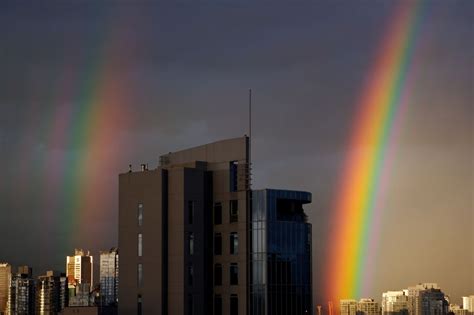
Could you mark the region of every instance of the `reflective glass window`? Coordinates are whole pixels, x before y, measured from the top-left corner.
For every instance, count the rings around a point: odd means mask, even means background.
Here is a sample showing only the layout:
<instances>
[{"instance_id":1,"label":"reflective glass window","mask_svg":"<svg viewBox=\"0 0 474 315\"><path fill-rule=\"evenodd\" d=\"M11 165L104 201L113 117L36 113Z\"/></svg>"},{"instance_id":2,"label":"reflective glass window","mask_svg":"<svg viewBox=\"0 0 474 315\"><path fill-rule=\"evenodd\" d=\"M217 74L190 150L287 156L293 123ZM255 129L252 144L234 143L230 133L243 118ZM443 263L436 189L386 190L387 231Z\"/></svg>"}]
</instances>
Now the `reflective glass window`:
<instances>
[{"instance_id":1,"label":"reflective glass window","mask_svg":"<svg viewBox=\"0 0 474 315\"><path fill-rule=\"evenodd\" d=\"M138 253L137 253L140 258L143 254L143 238L142 233L139 233L138 236Z\"/></svg>"},{"instance_id":2,"label":"reflective glass window","mask_svg":"<svg viewBox=\"0 0 474 315\"><path fill-rule=\"evenodd\" d=\"M142 305L143 301L142 303L142 296L139 294L137 297L137 315L142 315L142 307L143 309Z\"/></svg>"},{"instance_id":3,"label":"reflective glass window","mask_svg":"<svg viewBox=\"0 0 474 315\"><path fill-rule=\"evenodd\" d=\"M141 203L138 204L137 215L137 222L139 227L141 227L143 224L143 204Z\"/></svg>"},{"instance_id":4,"label":"reflective glass window","mask_svg":"<svg viewBox=\"0 0 474 315\"><path fill-rule=\"evenodd\" d=\"M143 266L141 263L137 265L137 284L140 289L143 285Z\"/></svg>"},{"instance_id":5,"label":"reflective glass window","mask_svg":"<svg viewBox=\"0 0 474 315\"><path fill-rule=\"evenodd\" d=\"M230 254L233 255L237 255L238 253L238 242L239 242L238 238L238 234L237 232L233 232L231 233L230 234Z\"/></svg>"},{"instance_id":6,"label":"reflective glass window","mask_svg":"<svg viewBox=\"0 0 474 315\"><path fill-rule=\"evenodd\" d=\"M191 231L188 235L188 245L189 255L194 255L194 233L192 232Z\"/></svg>"}]
</instances>

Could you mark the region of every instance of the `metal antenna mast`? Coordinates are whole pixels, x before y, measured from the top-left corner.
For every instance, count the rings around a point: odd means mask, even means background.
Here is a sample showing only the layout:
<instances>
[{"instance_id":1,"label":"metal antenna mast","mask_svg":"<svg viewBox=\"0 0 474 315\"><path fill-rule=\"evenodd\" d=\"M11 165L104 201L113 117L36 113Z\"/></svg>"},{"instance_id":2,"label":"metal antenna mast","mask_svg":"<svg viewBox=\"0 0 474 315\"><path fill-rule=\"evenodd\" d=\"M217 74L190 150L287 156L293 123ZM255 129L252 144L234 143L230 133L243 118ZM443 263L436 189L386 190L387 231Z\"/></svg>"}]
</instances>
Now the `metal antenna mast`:
<instances>
[{"instance_id":1,"label":"metal antenna mast","mask_svg":"<svg viewBox=\"0 0 474 315\"><path fill-rule=\"evenodd\" d=\"M249 171L248 169L249 175L249 187L251 184L250 185L251 180L250 178L251 168L251 152L252 134L252 91L253 90L249 89L249 114L249 158L248 164Z\"/></svg>"}]
</instances>

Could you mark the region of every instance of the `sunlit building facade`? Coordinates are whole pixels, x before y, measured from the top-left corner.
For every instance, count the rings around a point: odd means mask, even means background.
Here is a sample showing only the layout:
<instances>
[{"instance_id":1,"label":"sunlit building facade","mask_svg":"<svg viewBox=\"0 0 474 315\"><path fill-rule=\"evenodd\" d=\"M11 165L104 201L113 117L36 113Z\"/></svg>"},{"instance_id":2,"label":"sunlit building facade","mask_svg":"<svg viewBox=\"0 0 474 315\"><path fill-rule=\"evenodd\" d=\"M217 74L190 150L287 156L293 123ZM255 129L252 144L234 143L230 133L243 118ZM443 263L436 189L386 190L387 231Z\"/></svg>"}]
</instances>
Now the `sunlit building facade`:
<instances>
[{"instance_id":1,"label":"sunlit building facade","mask_svg":"<svg viewBox=\"0 0 474 315\"><path fill-rule=\"evenodd\" d=\"M7 263L0 263L0 315L2 315L5 313L7 305L9 290L12 273L12 268L10 267L12 266Z\"/></svg>"},{"instance_id":2,"label":"sunlit building facade","mask_svg":"<svg viewBox=\"0 0 474 315\"><path fill-rule=\"evenodd\" d=\"M474 295L469 295L471 296L466 296L462 298L463 300L463 309L469 310L467 311L473 314L474 314Z\"/></svg>"},{"instance_id":3,"label":"sunlit building facade","mask_svg":"<svg viewBox=\"0 0 474 315\"><path fill-rule=\"evenodd\" d=\"M35 281L32 277L32 272L31 268L25 266L19 268L20 273L13 274L11 279L6 310L6 314L11 315L35 315Z\"/></svg>"},{"instance_id":4,"label":"sunlit building facade","mask_svg":"<svg viewBox=\"0 0 474 315\"><path fill-rule=\"evenodd\" d=\"M67 306L68 297L67 284L67 279L64 273L60 273L52 271L47 271L46 275L39 276L36 285L36 313L40 315L53 315L57 314Z\"/></svg>"},{"instance_id":5,"label":"sunlit building facade","mask_svg":"<svg viewBox=\"0 0 474 315\"><path fill-rule=\"evenodd\" d=\"M445 298L444 294L436 283L421 283L404 290L408 298L408 309L410 315L443 315L448 313L449 304Z\"/></svg>"},{"instance_id":6,"label":"sunlit building facade","mask_svg":"<svg viewBox=\"0 0 474 315\"><path fill-rule=\"evenodd\" d=\"M409 315L409 301L407 293L404 291L389 291L382 294L382 315Z\"/></svg>"},{"instance_id":7,"label":"sunlit building facade","mask_svg":"<svg viewBox=\"0 0 474 315\"><path fill-rule=\"evenodd\" d=\"M363 298L358 301L357 306L357 315L380 315L381 312L379 304L373 299L367 298Z\"/></svg>"},{"instance_id":8,"label":"sunlit building facade","mask_svg":"<svg viewBox=\"0 0 474 315\"><path fill-rule=\"evenodd\" d=\"M357 311L357 301L353 299L343 299L341 300L340 301L340 315L356 315Z\"/></svg>"},{"instance_id":9,"label":"sunlit building facade","mask_svg":"<svg viewBox=\"0 0 474 315\"><path fill-rule=\"evenodd\" d=\"M301 205L311 202L311 193L279 190L250 190L249 154L249 137L242 137L217 142L163 155L157 168L151 170L143 164L140 171L130 171L119 175L119 233L120 267L119 314L158 315L166 314L181 315L256 315L312 314L311 291L311 226L307 221Z\"/></svg>"},{"instance_id":10,"label":"sunlit building facade","mask_svg":"<svg viewBox=\"0 0 474 315\"><path fill-rule=\"evenodd\" d=\"M66 256L66 275L68 279L68 283L69 289L73 290L76 284L86 283L89 284L90 290L92 290L93 282L93 256L90 255L89 251L85 251L81 249L75 249L75 253L74 256Z\"/></svg>"},{"instance_id":11,"label":"sunlit building facade","mask_svg":"<svg viewBox=\"0 0 474 315\"><path fill-rule=\"evenodd\" d=\"M104 251L100 252L100 287L101 301L102 305L107 305L116 304L118 301L118 287L119 257L117 248L113 248L108 251Z\"/></svg>"}]
</instances>

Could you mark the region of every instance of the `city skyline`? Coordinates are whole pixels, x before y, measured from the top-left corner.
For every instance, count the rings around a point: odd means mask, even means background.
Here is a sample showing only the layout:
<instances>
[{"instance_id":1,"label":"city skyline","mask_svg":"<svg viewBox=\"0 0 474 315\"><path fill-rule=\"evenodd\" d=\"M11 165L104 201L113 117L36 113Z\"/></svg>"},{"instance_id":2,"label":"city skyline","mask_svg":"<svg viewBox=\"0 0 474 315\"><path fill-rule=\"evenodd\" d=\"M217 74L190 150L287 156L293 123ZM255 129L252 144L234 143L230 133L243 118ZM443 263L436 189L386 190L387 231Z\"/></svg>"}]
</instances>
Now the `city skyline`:
<instances>
[{"instance_id":1,"label":"city skyline","mask_svg":"<svg viewBox=\"0 0 474 315\"><path fill-rule=\"evenodd\" d=\"M156 167L160 153L247 134L247 88L253 89L253 120L252 157L255 188L290 187L312 192L313 202L307 209L313 228L313 272L314 296L323 301L327 286L328 249L337 243L330 231L336 201L343 195L340 183L345 174L344 162L352 150L350 144L360 100L389 23L397 8L394 2L378 2L369 6L364 0L347 3L326 1L292 4L278 1L270 10L265 2L232 4L218 0L195 4L154 4L143 0L137 6L121 2L108 6L89 1L71 3L47 2L26 7L9 1L0 4L0 23L4 40L0 56L0 107L0 152L6 180L0 183L0 259L15 265L32 265L35 270L62 270L65 256L75 248L88 248L95 252L117 246L118 186L117 174L126 172L130 163L136 171L141 163ZM412 55L410 92L397 141L392 152L379 226L373 237L377 245L371 255L369 273L360 273L364 288L353 298L372 297L374 293L402 287L406 284L433 281L451 292L456 301L474 291L473 217L472 128L472 27L474 4L470 1L435 1L422 1L423 12Z\"/></svg>"}]
</instances>

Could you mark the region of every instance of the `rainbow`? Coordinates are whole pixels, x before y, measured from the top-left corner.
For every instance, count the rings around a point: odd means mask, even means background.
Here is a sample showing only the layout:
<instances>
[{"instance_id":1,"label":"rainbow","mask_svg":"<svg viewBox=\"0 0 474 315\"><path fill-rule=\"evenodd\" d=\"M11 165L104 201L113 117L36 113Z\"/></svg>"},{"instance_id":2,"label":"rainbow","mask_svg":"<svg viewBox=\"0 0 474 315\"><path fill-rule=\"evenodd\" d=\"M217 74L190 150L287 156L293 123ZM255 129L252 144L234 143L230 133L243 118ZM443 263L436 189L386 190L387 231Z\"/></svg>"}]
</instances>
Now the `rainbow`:
<instances>
[{"instance_id":1,"label":"rainbow","mask_svg":"<svg viewBox=\"0 0 474 315\"><path fill-rule=\"evenodd\" d=\"M111 221L116 210L109 205L109 200L116 200L116 175L120 168L120 152L123 147L121 132L133 125L132 116L127 108L127 83L121 80L120 70L127 59L133 57L133 45L127 46L134 40L122 38L120 32L112 32L115 28L120 29L130 22L104 8L99 14L104 28L87 38L87 43L78 38L76 47L64 47L64 59L55 71L55 78L50 84L49 97L45 100L48 120L38 131L34 123L37 113L46 110L40 107L37 100L30 100L31 107L24 120L31 126L18 149L26 155L41 140L45 153L33 164L24 163L21 168L17 185L21 187L34 175L45 180L35 185L38 191L36 196L41 207L41 212L38 219L44 230L40 243L47 252L53 252L62 262L65 254L69 254L77 247L88 246L106 248L117 244L104 244L99 242L106 236L113 235L116 229L115 222Z\"/></svg>"},{"instance_id":2,"label":"rainbow","mask_svg":"<svg viewBox=\"0 0 474 315\"><path fill-rule=\"evenodd\" d=\"M347 154L334 203L334 214L331 221L329 248L325 276L325 288L328 300L336 302L343 298L360 298L369 291L378 238L385 191L395 145L407 104L407 99L411 86L411 71L417 35L421 23L422 1L399 1L386 31L383 35L383 39L369 76L357 105L357 112L352 131Z\"/></svg>"}]
</instances>

